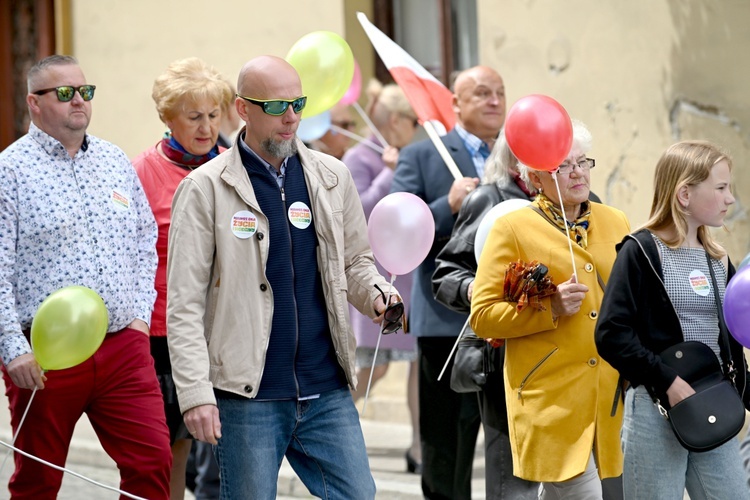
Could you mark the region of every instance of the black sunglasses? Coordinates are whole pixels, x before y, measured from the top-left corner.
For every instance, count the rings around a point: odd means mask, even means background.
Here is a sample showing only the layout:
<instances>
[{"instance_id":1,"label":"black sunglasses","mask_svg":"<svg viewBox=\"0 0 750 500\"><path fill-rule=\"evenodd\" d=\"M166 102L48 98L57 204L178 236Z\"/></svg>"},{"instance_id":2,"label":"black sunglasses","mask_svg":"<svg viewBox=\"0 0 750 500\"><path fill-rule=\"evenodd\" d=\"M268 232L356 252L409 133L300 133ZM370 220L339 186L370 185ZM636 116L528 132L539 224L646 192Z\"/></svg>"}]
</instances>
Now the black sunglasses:
<instances>
[{"instance_id":1,"label":"black sunglasses","mask_svg":"<svg viewBox=\"0 0 750 500\"><path fill-rule=\"evenodd\" d=\"M259 106L263 108L264 113L274 116L280 116L284 114L290 105L295 113L298 114L306 107L307 96L303 96L289 100L279 99L267 100L253 99L236 93L236 96L246 101Z\"/></svg>"},{"instance_id":2,"label":"black sunglasses","mask_svg":"<svg viewBox=\"0 0 750 500\"><path fill-rule=\"evenodd\" d=\"M94 85L83 85L78 87L70 86L62 86L44 89L33 92L36 95L42 95L56 90L57 99L62 102L68 102L72 100L76 92L79 93L84 101L89 101L93 99L96 86Z\"/></svg>"},{"instance_id":3,"label":"black sunglasses","mask_svg":"<svg viewBox=\"0 0 750 500\"><path fill-rule=\"evenodd\" d=\"M404 312L404 305L401 301L388 305L383 315L383 323L381 326L381 332L384 334L391 334L396 332L402 328L402 319ZM386 295L378 285L374 287L380 292L384 304L387 303Z\"/></svg>"}]
</instances>

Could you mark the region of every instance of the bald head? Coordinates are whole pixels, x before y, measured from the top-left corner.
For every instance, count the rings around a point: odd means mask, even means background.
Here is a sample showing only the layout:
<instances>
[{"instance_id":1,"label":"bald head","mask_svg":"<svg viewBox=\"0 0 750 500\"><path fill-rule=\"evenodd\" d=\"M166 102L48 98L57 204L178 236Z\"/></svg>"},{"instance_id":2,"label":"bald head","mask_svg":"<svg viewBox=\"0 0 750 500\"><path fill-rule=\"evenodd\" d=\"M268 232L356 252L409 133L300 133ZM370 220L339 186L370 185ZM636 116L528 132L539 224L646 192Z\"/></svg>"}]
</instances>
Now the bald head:
<instances>
[{"instance_id":1,"label":"bald head","mask_svg":"<svg viewBox=\"0 0 750 500\"><path fill-rule=\"evenodd\" d=\"M238 79L238 93L259 99L268 99L285 97L277 93L282 89L291 92L292 97L299 97L302 93L300 79L295 69L284 59L274 56L263 55L249 61L242 67Z\"/></svg>"},{"instance_id":2,"label":"bald head","mask_svg":"<svg viewBox=\"0 0 750 500\"><path fill-rule=\"evenodd\" d=\"M294 68L286 60L273 56L261 56L247 62L241 69L238 80L238 94L243 97L236 98L235 105L239 118L245 123L245 143L256 153L278 170L284 159L296 153L295 134L302 116L289 103L302 96L302 88L299 76ZM283 114L267 112L266 105L259 101L282 101L286 103Z\"/></svg>"},{"instance_id":3,"label":"bald head","mask_svg":"<svg viewBox=\"0 0 750 500\"><path fill-rule=\"evenodd\" d=\"M495 140L504 122L506 104L504 83L500 75L493 69L486 66L475 66L460 73L456 78L454 85L453 107L460 125L467 131L483 140L491 147Z\"/></svg>"}]
</instances>

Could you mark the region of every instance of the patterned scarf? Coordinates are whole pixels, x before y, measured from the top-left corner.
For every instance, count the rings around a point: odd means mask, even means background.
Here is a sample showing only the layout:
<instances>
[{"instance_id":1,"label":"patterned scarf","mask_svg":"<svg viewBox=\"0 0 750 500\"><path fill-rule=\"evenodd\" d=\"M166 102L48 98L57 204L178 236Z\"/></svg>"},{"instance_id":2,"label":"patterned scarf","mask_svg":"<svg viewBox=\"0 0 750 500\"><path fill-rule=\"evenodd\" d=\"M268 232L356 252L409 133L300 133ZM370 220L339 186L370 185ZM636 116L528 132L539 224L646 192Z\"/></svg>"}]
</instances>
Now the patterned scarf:
<instances>
[{"instance_id":1,"label":"patterned scarf","mask_svg":"<svg viewBox=\"0 0 750 500\"><path fill-rule=\"evenodd\" d=\"M207 154L201 155L194 155L190 153L181 145L167 132L161 142L161 150L168 159L177 165L191 170L201 165L218 156L219 152L218 145L215 145Z\"/></svg>"},{"instance_id":2,"label":"patterned scarf","mask_svg":"<svg viewBox=\"0 0 750 500\"><path fill-rule=\"evenodd\" d=\"M585 249L587 248L587 231L589 226L590 208L590 203L586 200L581 206L581 213L575 221L568 221L568 227L572 230L567 233L572 240L580 246ZM532 203L541 209L543 213L561 229L565 231L565 223L561 209L556 206L546 195L540 192Z\"/></svg>"}]
</instances>

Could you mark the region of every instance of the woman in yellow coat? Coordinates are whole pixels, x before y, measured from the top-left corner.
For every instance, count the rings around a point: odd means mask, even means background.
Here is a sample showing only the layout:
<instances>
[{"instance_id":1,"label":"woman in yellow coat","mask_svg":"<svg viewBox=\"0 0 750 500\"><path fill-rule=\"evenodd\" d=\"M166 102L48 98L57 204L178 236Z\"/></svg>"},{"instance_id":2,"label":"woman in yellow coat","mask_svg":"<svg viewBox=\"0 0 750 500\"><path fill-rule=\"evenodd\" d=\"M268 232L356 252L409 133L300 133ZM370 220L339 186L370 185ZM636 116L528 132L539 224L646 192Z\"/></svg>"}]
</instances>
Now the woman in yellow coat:
<instances>
[{"instance_id":1,"label":"woman in yellow coat","mask_svg":"<svg viewBox=\"0 0 750 500\"><path fill-rule=\"evenodd\" d=\"M479 262L472 301L471 326L480 337L506 339L505 379L514 475L527 480L543 482L540 499L572 498L583 499L602 499L600 479L622 474L622 456L619 437L622 415L618 386L618 373L598 355L594 337L595 326L606 283L616 255L615 246L629 231L629 224L623 212L604 205L588 201L590 173L596 162L586 156L592 138L583 124L575 121L573 146L568 157L556 172L560 190L559 196L552 173L532 170L521 165L522 176L540 192L531 205L507 214L496 221L487 239ZM549 269L547 277L557 286L557 291L518 312L518 302L504 296L505 270L519 259L527 264L537 261ZM573 255L572 260L561 208L567 217Z\"/></svg>"}]
</instances>

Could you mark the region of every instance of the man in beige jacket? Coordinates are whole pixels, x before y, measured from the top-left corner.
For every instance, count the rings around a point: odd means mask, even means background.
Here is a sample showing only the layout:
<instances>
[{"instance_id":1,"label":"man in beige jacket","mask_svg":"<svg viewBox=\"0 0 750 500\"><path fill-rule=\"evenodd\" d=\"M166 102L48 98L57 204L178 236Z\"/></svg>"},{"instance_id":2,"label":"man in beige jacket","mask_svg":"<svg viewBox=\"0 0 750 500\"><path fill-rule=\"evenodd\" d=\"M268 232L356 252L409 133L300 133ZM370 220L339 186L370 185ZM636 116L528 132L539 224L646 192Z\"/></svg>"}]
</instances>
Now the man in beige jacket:
<instances>
[{"instance_id":1,"label":"man in beige jacket","mask_svg":"<svg viewBox=\"0 0 750 500\"><path fill-rule=\"evenodd\" d=\"M168 259L168 337L174 380L187 427L196 439L217 444L223 498L275 498L279 465L284 455L313 495L324 498L373 499L375 492L359 420L349 389L355 387L354 357L355 343L348 321L347 301L379 322L385 307L388 282L377 273L367 237L366 223L355 186L345 165L330 156L308 150L295 136L306 101L297 72L285 60L265 55L249 61L240 72L236 110L246 125L232 148L190 174L180 185L174 197ZM398 308L390 307L386 318L397 322Z\"/></svg>"}]
</instances>

